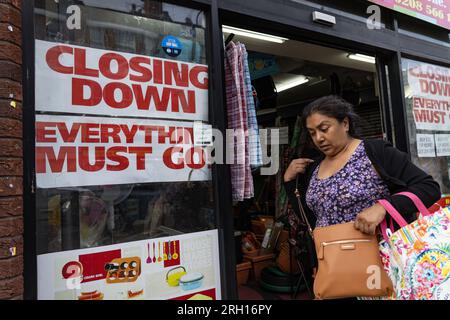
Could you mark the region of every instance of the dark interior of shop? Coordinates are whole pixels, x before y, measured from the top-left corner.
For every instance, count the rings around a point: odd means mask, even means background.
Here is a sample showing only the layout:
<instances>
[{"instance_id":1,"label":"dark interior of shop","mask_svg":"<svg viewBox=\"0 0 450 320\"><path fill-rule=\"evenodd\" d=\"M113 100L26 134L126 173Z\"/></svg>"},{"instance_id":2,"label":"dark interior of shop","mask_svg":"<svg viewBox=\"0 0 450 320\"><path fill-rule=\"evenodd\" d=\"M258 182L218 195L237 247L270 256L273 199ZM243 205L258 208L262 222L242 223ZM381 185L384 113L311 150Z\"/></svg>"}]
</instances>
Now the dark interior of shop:
<instances>
[{"instance_id":1,"label":"dark interior of shop","mask_svg":"<svg viewBox=\"0 0 450 320\"><path fill-rule=\"evenodd\" d=\"M364 138L381 138L383 134L375 61L361 61L350 59L348 55L356 53L288 39L280 43L267 41L233 33L224 29L225 42L243 43L247 50L253 89L257 96L257 117L259 128L279 128L281 132L288 132L288 137L280 142L280 169L276 175L268 176L261 175L258 169L253 171L255 193L254 197L234 204L237 272L240 299L310 299L311 277L301 258L305 257L300 245L293 244L295 236L289 229L293 223L290 215L295 214L290 209L282 183L284 172L292 159L298 158L299 144L298 139L301 111L307 104L320 97L332 94L341 96L354 105L356 113L362 118L360 135Z\"/></svg>"}]
</instances>

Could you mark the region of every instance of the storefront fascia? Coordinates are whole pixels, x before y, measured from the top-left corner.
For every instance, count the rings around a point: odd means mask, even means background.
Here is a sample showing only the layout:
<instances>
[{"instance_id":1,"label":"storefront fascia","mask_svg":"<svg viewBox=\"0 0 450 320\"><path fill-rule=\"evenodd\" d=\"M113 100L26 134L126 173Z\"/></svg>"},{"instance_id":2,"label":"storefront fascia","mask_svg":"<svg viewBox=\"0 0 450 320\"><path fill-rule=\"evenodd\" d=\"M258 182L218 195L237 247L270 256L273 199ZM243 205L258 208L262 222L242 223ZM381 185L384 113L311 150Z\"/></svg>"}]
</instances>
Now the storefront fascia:
<instances>
[{"instance_id":1,"label":"storefront fascia","mask_svg":"<svg viewBox=\"0 0 450 320\"><path fill-rule=\"evenodd\" d=\"M277 0L241 1L234 0L212 1L184 1L182 5L204 10L207 23L207 61L209 66L209 115L211 124L222 131L226 128L226 119L223 74L223 43L221 24L231 23L235 26L251 27L259 31L339 48L353 49L371 54L376 56L381 91L383 122L385 138L393 142L401 150L409 152L409 138L406 117L401 61L405 57L449 67L449 48L438 42L429 41L399 33L396 15L383 8L381 12L388 17L390 29L384 28L368 32L366 23L360 19L353 19L344 12L330 12L311 5L305 1L291 2ZM25 255L24 259L25 291L24 298L33 300L37 298L36 217L34 135L34 78L34 1L23 1L23 12L24 108L28 111L24 113L24 237ZM219 240L220 262L220 279L223 299L237 299L237 294L232 211L231 206L231 185L228 165L215 165L212 172ZM312 22L312 15L315 10L333 15L336 19L336 25L329 27Z\"/></svg>"}]
</instances>

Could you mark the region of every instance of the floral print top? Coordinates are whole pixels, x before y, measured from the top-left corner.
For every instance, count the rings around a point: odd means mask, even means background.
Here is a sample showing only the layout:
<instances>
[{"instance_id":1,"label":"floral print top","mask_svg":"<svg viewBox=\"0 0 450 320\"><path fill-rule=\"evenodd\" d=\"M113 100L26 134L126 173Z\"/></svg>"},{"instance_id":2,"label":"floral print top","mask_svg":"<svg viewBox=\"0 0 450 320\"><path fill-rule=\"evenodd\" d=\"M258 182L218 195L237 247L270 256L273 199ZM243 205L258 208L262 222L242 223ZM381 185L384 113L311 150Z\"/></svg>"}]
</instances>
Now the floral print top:
<instances>
[{"instance_id":1,"label":"floral print top","mask_svg":"<svg viewBox=\"0 0 450 320\"><path fill-rule=\"evenodd\" d=\"M320 164L313 172L306 195L306 205L313 211L317 218L316 227L321 227L353 221L359 213L375 204L377 200L384 198L390 194L387 186L374 169L365 151L363 142L361 142L343 168L330 177L321 180L317 177Z\"/></svg>"}]
</instances>

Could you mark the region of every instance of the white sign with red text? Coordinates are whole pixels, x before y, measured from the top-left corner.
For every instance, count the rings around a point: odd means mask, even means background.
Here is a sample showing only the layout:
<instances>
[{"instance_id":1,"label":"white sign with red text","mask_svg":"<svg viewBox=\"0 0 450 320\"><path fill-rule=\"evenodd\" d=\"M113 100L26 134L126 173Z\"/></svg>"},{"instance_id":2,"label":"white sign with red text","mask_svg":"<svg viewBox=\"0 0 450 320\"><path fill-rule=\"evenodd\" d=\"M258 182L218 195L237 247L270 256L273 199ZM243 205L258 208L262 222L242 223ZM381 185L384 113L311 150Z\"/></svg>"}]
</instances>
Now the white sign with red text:
<instances>
[{"instance_id":1,"label":"white sign with red text","mask_svg":"<svg viewBox=\"0 0 450 320\"><path fill-rule=\"evenodd\" d=\"M403 59L406 66L407 77L409 89L406 93L408 98L412 99L412 108L416 129L421 130L450 131L450 68L446 68L435 65L415 61L407 59Z\"/></svg>"},{"instance_id":2,"label":"white sign with red text","mask_svg":"<svg viewBox=\"0 0 450 320\"><path fill-rule=\"evenodd\" d=\"M86 117L43 115L36 115L36 167L37 187L45 188L155 182L200 181L211 179L205 148L193 145L193 122L171 121L98 117Z\"/></svg>"},{"instance_id":3,"label":"white sign with red text","mask_svg":"<svg viewBox=\"0 0 450 320\"><path fill-rule=\"evenodd\" d=\"M208 69L206 65L189 63L153 57L65 44L35 40L35 88L36 110L69 113L90 114L116 116L130 116L141 117L208 121Z\"/></svg>"}]
</instances>

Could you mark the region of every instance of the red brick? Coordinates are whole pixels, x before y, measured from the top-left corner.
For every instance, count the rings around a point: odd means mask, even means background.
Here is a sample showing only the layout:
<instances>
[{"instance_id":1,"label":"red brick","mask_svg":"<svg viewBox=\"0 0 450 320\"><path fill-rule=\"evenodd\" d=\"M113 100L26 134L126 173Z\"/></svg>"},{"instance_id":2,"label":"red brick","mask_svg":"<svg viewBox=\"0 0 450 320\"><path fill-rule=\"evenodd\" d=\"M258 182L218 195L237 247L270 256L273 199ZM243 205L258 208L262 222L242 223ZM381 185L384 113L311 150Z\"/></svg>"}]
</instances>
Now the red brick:
<instances>
[{"instance_id":1,"label":"red brick","mask_svg":"<svg viewBox=\"0 0 450 320\"><path fill-rule=\"evenodd\" d=\"M20 65L22 64L22 50L20 46L4 41L0 41L0 60L8 60Z\"/></svg>"},{"instance_id":2,"label":"red brick","mask_svg":"<svg viewBox=\"0 0 450 320\"><path fill-rule=\"evenodd\" d=\"M21 12L17 9L12 6L8 5L4 3L0 3L0 22L2 22L10 24L17 28L21 29Z\"/></svg>"},{"instance_id":3,"label":"red brick","mask_svg":"<svg viewBox=\"0 0 450 320\"><path fill-rule=\"evenodd\" d=\"M22 141L18 139L6 138L0 138L0 157L23 157Z\"/></svg>"},{"instance_id":4,"label":"red brick","mask_svg":"<svg viewBox=\"0 0 450 320\"><path fill-rule=\"evenodd\" d=\"M0 40L8 41L13 43L19 46L21 46L22 42L22 33L20 29L14 27L7 23L0 23ZM12 31L8 29L12 27Z\"/></svg>"},{"instance_id":5,"label":"red brick","mask_svg":"<svg viewBox=\"0 0 450 320\"><path fill-rule=\"evenodd\" d=\"M7 2L9 1L9 3L10 3L15 7L20 10L21 10L22 6L22 0L12 0L7 0ZM26 1L28 0L24 0Z\"/></svg>"},{"instance_id":6,"label":"red brick","mask_svg":"<svg viewBox=\"0 0 450 320\"><path fill-rule=\"evenodd\" d=\"M0 99L0 117L3 117L16 119L21 120L22 118L22 103L14 100L12 99ZM11 105L11 101L15 101L15 107Z\"/></svg>"},{"instance_id":7,"label":"red brick","mask_svg":"<svg viewBox=\"0 0 450 320\"><path fill-rule=\"evenodd\" d=\"M22 101L22 86L20 82L13 81L8 79L0 79L0 98L12 100L10 99L14 99L16 101ZM0 41L0 45L1 47L1 43ZM13 95L11 98L11 94Z\"/></svg>"},{"instance_id":8,"label":"red brick","mask_svg":"<svg viewBox=\"0 0 450 320\"><path fill-rule=\"evenodd\" d=\"M10 299L23 294L23 287L24 281L23 276L20 276L15 278L4 280L0 280L0 299Z\"/></svg>"},{"instance_id":9,"label":"red brick","mask_svg":"<svg viewBox=\"0 0 450 320\"><path fill-rule=\"evenodd\" d=\"M0 61L0 78L6 78L19 82L23 81L22 80L22 72L21 65L16 64L10 61Z\"/></svg>"},{"instance_id":10,"label":"red brick","mask_svg":"<svg viewBox=\"0 0 450 320\"><path fill-rule=\"evenodd\" d=\"M23 193L22 178L18 177L0 177L0 196L9 196L22 195Z\"/></svg>"},{"instance_id":11,"label":"red brick","mask_svg":"<svg viewBox=\"0 0 450 320\"><path fill-rule=\"evenodd\" d=\"M6 158L0 158L0 176L23 176L23 163L22 159Z\"/></svg>"},{"instance_id":12,"label":"red brick","mask_svg":"<svg viewBox=\"0 0 450 320\"><path fill-rule=\"evenodd\" d=\"M0 219L0 238L9 237L13 237L18 236L23 234L23 218L21 217L17 217L13 218L6 218Z\"/></svg>"},{"instance_id":13,"label":"red brick","mask_svg":"<svg viewBox=\"0 0 450 320\"><path fill-rule=\"evenodd\" d=\"M23 215L23 198L19 196L20 197L8 197L0 198L0 218L10 217Z\"/></svg>"},{"instance_id":14,"label":"red brick","mask_svg":"<svg viewBox=\"0 0 450 320\"><path fill-rule=\"evenodd\" d=\"M18 236L16 237L4 238L0 238L0 259L9 258L13 257L10 249L15 247L16 251L16 256L20 256L23 255L23 238L22 236Z\"/></svg>"},{"instance_id":15,"label":"red brick","mask_svg":"<svg viewBox=\"0 0 450 320\"><path fill-rule=\"evenodd\" d=\"M23 274L23 257L21 256L11 258L7 259L1 259L0 262L0 279L5 279L20 276Z\"/></svg>"},{"instance_id":16,"label":"red brick","mask_svg":"<svg viewBox=\"0 0 450 320\"><path fill-rule=\"evenodd\" d=\"M22 138L23 134L22 129L22 122L17 120L4 118L0 118L0 137Z\"/></svg>"}]
</instances>

